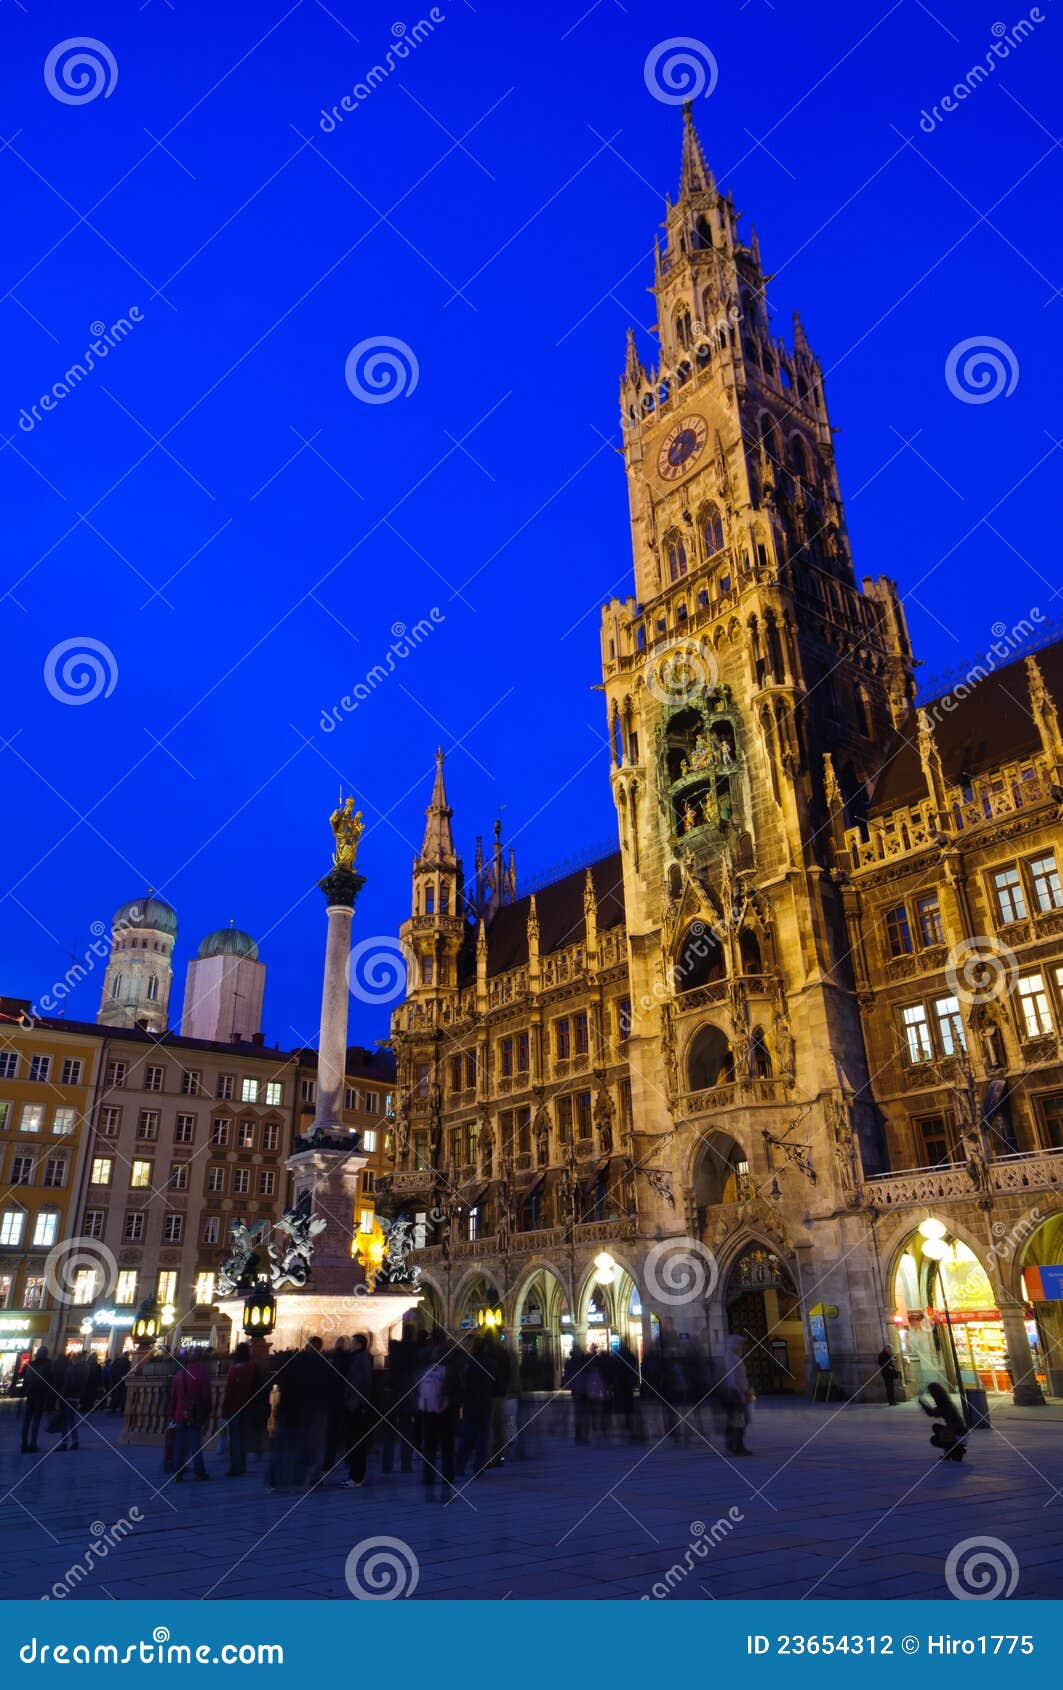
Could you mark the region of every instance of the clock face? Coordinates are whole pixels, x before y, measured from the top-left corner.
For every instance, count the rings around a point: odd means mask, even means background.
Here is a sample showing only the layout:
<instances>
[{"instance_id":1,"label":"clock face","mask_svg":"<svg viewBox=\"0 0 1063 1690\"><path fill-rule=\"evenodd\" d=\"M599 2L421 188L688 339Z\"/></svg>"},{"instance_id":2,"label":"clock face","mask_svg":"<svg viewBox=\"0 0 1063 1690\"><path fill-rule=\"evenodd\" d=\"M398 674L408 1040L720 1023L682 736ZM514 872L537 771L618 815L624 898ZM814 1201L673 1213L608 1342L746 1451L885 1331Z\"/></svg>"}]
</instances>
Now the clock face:
<instances>
[{"instance_id":1,"label":"clock face","mask_svg":"<svg viewBox=\"0 0 1063 1690\"><path fill-rule=\"evenodd\" d=\"M679 419L672 427L660 447L657 464L659 476L666 481L674 481L692 468L703 450L707 437L707 425L701 416L694 414Z\"/></svg>"}]
</instances>

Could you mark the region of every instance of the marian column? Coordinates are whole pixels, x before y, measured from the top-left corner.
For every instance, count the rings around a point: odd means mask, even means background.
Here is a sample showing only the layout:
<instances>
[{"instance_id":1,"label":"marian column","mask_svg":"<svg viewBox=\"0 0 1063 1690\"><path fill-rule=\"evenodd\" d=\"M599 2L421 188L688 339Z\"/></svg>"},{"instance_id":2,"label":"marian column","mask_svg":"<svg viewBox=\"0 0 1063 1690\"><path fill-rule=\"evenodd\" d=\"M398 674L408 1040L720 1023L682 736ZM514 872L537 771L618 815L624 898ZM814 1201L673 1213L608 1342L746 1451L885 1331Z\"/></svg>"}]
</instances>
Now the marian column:
<instances>
[{"instance_id":1,"label":"marian column","mask_svg":"<svg viewBox=\"0 0 1063 1690\"><path fill-rule=\"evenodd\" d=\"M353 795L341 804L330 817L335 841L333 868L319 884L326 898L327 935L320 1024L316 1105L313 1128L327 1134L343 1130L343 1110L346 1068L349 987L348 972L351 944L351 930L355 900L365 878L353 871L363 826L362 812L355 812Z\"/></svg>"}]
</instances>

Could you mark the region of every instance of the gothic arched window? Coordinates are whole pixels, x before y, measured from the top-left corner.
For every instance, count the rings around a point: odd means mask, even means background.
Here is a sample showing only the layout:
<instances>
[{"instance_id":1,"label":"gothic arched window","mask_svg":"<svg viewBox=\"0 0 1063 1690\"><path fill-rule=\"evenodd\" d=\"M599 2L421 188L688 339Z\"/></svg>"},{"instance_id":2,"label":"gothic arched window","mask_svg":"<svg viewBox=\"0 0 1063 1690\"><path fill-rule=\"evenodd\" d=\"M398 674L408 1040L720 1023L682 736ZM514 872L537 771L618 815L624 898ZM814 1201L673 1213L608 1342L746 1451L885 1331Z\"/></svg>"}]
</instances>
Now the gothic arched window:
<instances>
[{"instance_id":1,"label":"gothic arched window","mask_svg":"<svg viewBox=\"0 0 1063 1690\"><path fill-rule=\"evenodd\" d=\"M712 1025L706 1025L700 1029L692 1041L687 1060L688 1089L692 1092L705 1091L716 1085L732 1082L734 1077L734 1064L727 1038L720 1029Z\"/></svg>"},{"instance_id":2,"label":"gothic arched window","mask_svg":"<svg viewBox=\"0 0 1063 1690\"><path fill-rule=\"evenodd\" d=\"M682 539L677 533L668 537L666 544L666 550L670 579L674 582L686 574L688 566L686 548Z\"/></svg>"},{"instance_id":3,"label":"gothic arched window","mask_svg":"<svg viewBox=\"0 0 1063 1690\"><path fill-rule=\"evenodd\" d=\"M723 549L724 540L722 519L719 510L715 504L710 504L701 512L700 525L707 557L711 557Z\"/></svg>"}]
</instances>

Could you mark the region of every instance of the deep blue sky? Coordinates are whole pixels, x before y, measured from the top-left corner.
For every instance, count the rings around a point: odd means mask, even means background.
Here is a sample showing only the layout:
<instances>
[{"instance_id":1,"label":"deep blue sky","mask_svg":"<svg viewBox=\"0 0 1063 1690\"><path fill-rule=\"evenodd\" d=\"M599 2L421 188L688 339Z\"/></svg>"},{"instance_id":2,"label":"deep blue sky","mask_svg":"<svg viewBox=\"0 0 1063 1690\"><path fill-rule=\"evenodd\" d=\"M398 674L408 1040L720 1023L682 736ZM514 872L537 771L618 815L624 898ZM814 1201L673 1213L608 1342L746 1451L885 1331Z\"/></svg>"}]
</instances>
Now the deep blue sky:
<instances>
[{"instance_id":1,"label":"deep blue sky","mask_svg":"<svg viewBox=\"0 0 1063 1690\"><path fill-rule=\"evenodd\" d=\"M118 903L153 883L179 909L178 978L203 933L233 917L258 937L268 966L266 1035L282 1044L316 1034L323 904L313 884L329 863L327 816L341 778L366 809L357 936L393 933L408 910L410 870L440 740L466 862L500 806L521 867L531 874L614 832L598 695L598 605L630 580L626 492L616 446L616 391L629 321L651 358L650 246L679 167L680 114L648 93L642 67L653 45L675 35L701 39L718 60L718 86L696 109L707 156L760 233L779 333L797 307L824 366L858 571L900 580L917 648L933 671L985 650L993 624L1057 609L1061 334L1063 151L1052 151L1063 57L1055 14L929 136L918 121L1023 11L963 3L682 5L551 0L531 8L445 0L443 22L332 135L317 121L428 8L185 0L18 7L3 5L5 138L0 165L5 231L3 431L4 717L0 991L38 998ZM420 366L416 391L389 404L362 404L344 384L345 359L356 342L385 335L406 341ZM57 642L86 634L112 650L119 674L111 696L74 708L49 696L43 664ZM111 97L64 105L44 86L43 63L56 42L87 34L107 43L119 70ZM978 334L1006 341L1020 370L1012 396L975 406L950 394L943 371L951 347ZM319 717L387 654L394 623L413 625L435 606L445 619L385 685L328 736ZM134 306L144 315L126 340L30 433L18 419L88 346L93 321L114 322ZM387 1012L353 1004L352 1036L383 1036ZM74 999L70 1013L94 1015L98 975Z\"/></svg>"}]
</instances>

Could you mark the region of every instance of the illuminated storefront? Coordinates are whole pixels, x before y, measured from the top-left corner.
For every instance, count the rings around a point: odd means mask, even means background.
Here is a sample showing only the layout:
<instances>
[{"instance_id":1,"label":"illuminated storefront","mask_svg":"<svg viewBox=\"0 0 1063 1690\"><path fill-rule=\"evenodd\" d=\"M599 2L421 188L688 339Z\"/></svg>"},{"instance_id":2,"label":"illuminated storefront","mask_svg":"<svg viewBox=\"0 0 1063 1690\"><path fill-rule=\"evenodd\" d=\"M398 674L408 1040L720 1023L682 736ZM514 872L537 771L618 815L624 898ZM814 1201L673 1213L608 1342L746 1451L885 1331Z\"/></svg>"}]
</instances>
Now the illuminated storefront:
<instances>
[{"instance_id":1,"label":"illuminated storefront","mask_svg":"<svg viewBox=\"0 0 1063 1690\"><path fill-rule=\"evenodd\" d=\"M949 1237L943 1224L929 1221L922 1225L940 1225L940 1235L917 1233L901 1257L896 1272L894 1321L898 1329L902 1354L907 1365L908 1383L917 1390L932 1382L1009 1393L1013 1384L1004 1325L990 1278L973 1251L962 1241Z\"/></svg>"},{"instance_id":2,"label":"illuminated storefront","mask_svg":"<svg viewBox=\"0 0 1063 1690\"><path fill-rule=\"evenodd\" d=\"M0 1314L0 1391L6 1392L22 1366L40 1344L47 1341L52 1318L46 1313L17 1313L13 1314Z\"/></svg>"}]
</instances>

